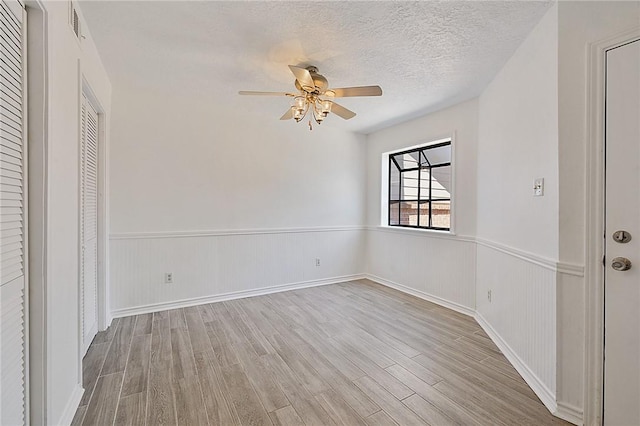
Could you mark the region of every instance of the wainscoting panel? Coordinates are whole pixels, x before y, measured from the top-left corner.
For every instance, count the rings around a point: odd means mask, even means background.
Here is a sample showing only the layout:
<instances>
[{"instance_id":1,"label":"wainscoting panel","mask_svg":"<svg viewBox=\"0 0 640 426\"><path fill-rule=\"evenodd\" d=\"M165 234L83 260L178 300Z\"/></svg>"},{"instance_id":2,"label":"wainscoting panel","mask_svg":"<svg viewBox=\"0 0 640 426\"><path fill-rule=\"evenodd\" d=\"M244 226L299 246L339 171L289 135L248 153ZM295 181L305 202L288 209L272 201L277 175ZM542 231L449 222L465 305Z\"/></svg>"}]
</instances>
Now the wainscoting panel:
<instances>
[{"instance_id":1,"label":"wainscoting panel","mask_svg":"<svg viewBox=\"0 0 640 426\"><path fill-rule=\"evenodd\" d=\"M477 319L490 336L551 412L556 412L556 270L533 260L526 260L522 253L511 253L507 247L478 242L477 248L476 301Z\"/></svg>"},{"instance_id":2,"label":"wainscoting panel","mask_svg":"<svg viewBox=\"0 0 640 426\"><path fill-rule=\"evenodd\" d=\"M474 239L437 234L416 230L394 230L372 227L367 230L367 274L371 279L430 300L461 312L472 315L475 310L475 277L476 249Z\"/></svg>"},{"instance_id":3,"label":"wainscoting panel","mask_svg":"<svg viewBox=\"0 0 640 426\"><path fill-rule=\"evenodd\" d=\"M265 293L290 288L358 278L364 269L364 229L350 228L239 231L126 235L113 235L110 242L111 311L114 316L128 315L141 312L165 309L169 307ZM165 283L165 273L173 273L173 283Z\"/></svg>"}]
</instances>

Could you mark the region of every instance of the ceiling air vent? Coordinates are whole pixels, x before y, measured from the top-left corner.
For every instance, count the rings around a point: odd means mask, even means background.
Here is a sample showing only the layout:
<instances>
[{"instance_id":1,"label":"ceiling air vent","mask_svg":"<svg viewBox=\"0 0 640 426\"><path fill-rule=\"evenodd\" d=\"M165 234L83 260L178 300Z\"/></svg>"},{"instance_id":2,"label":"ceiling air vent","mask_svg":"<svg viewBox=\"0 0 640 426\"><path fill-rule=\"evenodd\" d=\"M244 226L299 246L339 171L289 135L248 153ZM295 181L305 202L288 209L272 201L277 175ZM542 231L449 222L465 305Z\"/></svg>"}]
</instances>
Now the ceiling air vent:
<instances>
[{"instance_id":1,"label":"ceiling air vent","mask_svg":"<svg viewBox=\"0 0 640 426\"><path fill-rule=\"evenodd\" d=\"M77 38L80 39L81 36L80 25L79 15L78 14L75 6L73 2L69 1L69 22L72 29Z\"/></svg>"}]
</instances>

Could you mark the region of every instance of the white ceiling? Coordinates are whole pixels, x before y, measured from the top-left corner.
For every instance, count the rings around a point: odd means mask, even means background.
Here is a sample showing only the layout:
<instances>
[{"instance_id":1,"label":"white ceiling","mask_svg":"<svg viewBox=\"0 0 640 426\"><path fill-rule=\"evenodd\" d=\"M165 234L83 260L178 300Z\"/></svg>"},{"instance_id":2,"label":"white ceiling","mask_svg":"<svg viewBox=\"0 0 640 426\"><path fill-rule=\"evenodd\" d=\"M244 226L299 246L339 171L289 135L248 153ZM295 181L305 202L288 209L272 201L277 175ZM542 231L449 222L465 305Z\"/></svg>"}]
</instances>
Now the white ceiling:
<instances>
[{"instance_id":1,"label":"white ceiling","mask_svg":"<svg viewBox=\"0 0 640 426\"><path fill-rule=\"evenodd\" d=\"M143 87L152 90L171 90L194 91L233 108L241 108L249 114L262 114L277 120L285 111L289 103L287 98L239 97L237 90L291 91L293 87L293 78L286 65L316 65L332 87L340 87L379 84L384 92L380 98L343 98L339 102L359 115L346 123L334 115L323 124L367 133L438 109L477 96L508 59L552 3L548 1L517 1L329 2L324 1L306 2L82 1L80 6L113 84L117 88Z\"/></svg>"}]
</instances>

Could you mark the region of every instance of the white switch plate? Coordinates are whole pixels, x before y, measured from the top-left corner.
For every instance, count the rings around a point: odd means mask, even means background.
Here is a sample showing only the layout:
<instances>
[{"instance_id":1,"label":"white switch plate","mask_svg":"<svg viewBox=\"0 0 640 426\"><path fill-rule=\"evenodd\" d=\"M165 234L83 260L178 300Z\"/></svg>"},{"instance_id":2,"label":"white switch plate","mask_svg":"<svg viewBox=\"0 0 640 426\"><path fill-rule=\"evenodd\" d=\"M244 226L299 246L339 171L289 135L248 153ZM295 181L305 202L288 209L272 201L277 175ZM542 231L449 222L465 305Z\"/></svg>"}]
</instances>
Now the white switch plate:
<instances>
[{"instance_id":1,"label":"white switch plate","mask_svg":"<svg viewBox=\"0 0 640 426\"><path fill-rule=\"evenodd\" d=\"M544 178L538 178L534 180L533 192L533 196L543 196L544 194Z\"/></svg>"}]
</instances>

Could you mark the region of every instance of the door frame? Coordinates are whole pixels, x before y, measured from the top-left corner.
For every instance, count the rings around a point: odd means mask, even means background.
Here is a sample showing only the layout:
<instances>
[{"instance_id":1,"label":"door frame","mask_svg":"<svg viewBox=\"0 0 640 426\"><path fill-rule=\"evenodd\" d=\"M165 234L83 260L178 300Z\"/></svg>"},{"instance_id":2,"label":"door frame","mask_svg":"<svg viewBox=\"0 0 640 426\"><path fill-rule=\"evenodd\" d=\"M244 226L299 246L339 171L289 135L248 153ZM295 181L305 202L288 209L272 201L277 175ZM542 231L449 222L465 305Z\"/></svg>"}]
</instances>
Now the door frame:
<instances>
[{"instance_id":1,"label":"door frame","mask_svg":"<svg viewBox=\"0 0 640 426\"><path fill-rule=\"evenodd\" d=\"M584 376L584 409L583 418L584 424L602 424L604 405L603 395L604 387L604 253L605 248L604 229L605 207L605 163L604 158L605 136L606 66L606 54L609 50L640 39L640 26L600 41L588 45L587 80L587 137L585 189L585 261L585 353Z\"/></svg>"},{"instance_id":2,"label":"door frame","mask_svg":"<svg viewBox=\"0 0 640 426\"><path fill-rule=\"evenodd\" d=\"M26 137L26 182L28 187L25 193L28 212L27 228L25 234L27 241L28 263L25 268L28 288L28 304L25 316L28 326L27 349L27 375L26 388L28 392L25 413L27 424L48 424L48 409L52 391L49 387L48 373L51 369L47 355L47 346L50 341L48 323L48 299L47 286L49 271L47 266L48 238L48 173L47 168L48 156L48 76L46 71L48 62L48 44L47 11L41 0L25 0L27 28L25 55L26 59L25 104L27 109L25 113L27 129L25 133Z\"/></svg>"}]
</instances>

